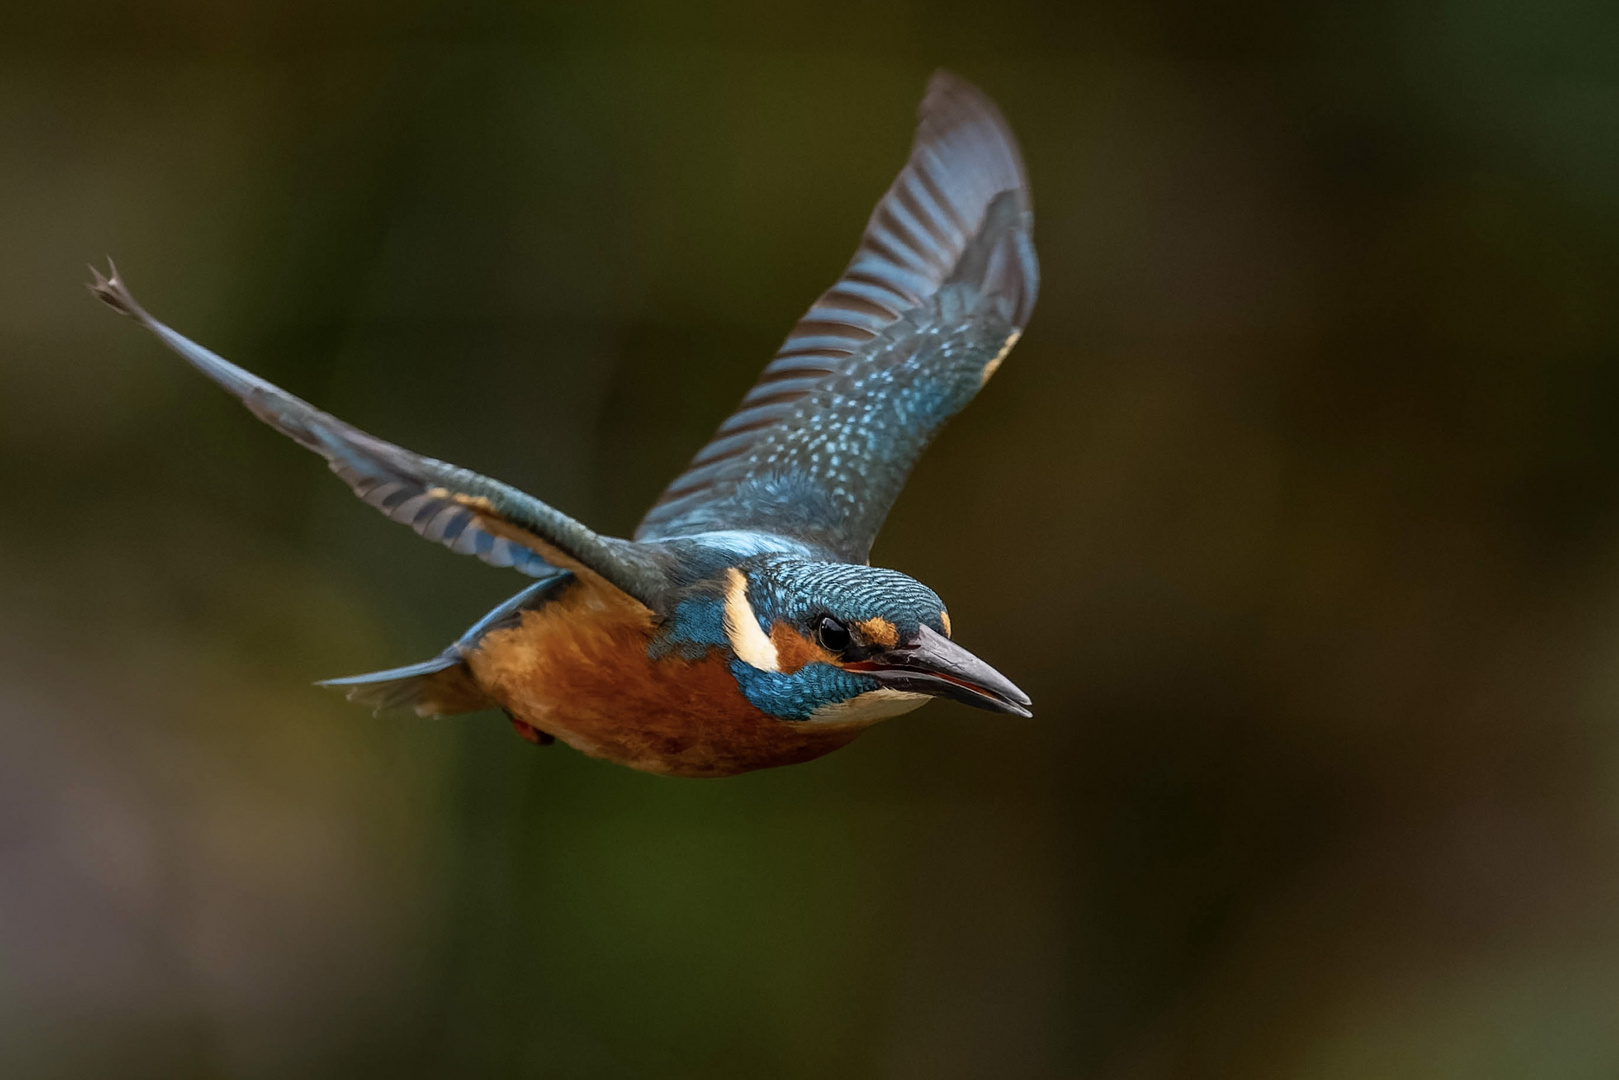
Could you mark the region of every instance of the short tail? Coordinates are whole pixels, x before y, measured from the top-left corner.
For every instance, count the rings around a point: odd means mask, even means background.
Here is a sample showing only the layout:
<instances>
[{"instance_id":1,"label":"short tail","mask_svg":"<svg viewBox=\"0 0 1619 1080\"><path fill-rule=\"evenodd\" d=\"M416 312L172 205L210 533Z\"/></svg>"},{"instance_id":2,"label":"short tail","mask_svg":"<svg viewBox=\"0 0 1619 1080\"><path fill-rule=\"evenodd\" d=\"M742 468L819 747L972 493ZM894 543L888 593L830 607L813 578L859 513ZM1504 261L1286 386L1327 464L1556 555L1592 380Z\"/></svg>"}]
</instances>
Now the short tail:
<instances>
[{"instance_id":1,"label":"short tail","mask_svg":"<svg viewBox=\"0 0 1619 1080\"><path fill-rule=\"evenodd\" d=\"M434 659L408 666L360 675L321 681L318 685L345 691L348 700L369 706L376 712L402 707L410 707L420 716L456 715L495 708L496 704L480 690L460 653L452 648Z\"/></svg>"},{"instance_id":2,"label":"short tail","mask_svg":"<svg viewBox=\"0 0 1619 1080\"><path fill-rule=\"evenodd\" d=\"M421 716L456 715L500 707L478 687L464 659L467 653L477 648L484 637L494 631L521 624L523 612L541 608L575 580L572 572L553 568L550 573L489 612L456 642L433 659L412 665L366 674L322 681L318 685L346 691L347 699L371 707L375 712L408 706ZM539 741L536 735L525 733L525 737ZM520 731L525 726L513 718Z\"/></svg>"}]
</instances>

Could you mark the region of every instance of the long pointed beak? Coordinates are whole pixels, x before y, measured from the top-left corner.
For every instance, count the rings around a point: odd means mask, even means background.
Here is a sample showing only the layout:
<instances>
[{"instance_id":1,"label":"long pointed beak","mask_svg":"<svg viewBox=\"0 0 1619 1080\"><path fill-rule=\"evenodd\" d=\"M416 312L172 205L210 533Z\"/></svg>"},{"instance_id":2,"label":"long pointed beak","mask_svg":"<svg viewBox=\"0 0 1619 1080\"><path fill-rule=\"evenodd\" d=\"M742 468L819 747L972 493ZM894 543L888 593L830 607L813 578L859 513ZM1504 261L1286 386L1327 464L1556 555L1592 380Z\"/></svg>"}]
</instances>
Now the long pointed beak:
<instances>
[{"instance_id":1,"label":"long pointed beak","mask_svg":"<svg viewBox=\"0 0 1619 1080\"><path fill-rule=\"evenodd\" d=\"M892 689L950 698L978 708L1027 717L1032 716L1029 697L993 668L949 639L923 626L918 640L912 645L898 647L867 660L847 664L847 668L870 676Z\"/></svg>"}]
</instances>

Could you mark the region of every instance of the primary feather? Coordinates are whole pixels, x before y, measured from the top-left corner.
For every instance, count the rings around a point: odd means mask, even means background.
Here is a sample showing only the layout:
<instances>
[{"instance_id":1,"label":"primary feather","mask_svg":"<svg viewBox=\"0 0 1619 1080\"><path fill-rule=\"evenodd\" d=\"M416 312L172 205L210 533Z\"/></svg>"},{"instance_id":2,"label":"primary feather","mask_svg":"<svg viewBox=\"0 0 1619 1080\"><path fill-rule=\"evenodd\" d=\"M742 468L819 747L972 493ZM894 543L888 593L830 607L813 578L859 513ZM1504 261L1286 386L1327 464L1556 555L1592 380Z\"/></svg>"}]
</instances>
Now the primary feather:
<instances>
[{"instance_id":1,"label":"primary feather","mask_svg":"<svg viewBox=\"0 0 1619 1080\"><path fill-rule=\"evenodd\" d=\"M643 519L635 539L652 540L723 530L758 530L809 543L830 557L861 563L918 456L943 424L972 398L1022 331L1038 293L1038 268L1030 235L1033 214L1017 142L994 105L972 85L942 71L929 84L909 160L871 216L856 254L841 277L800 320L740 406Z\"/></svg>"},{"instance_id":2,"label":"primary feather","mask_svg":"<svg viewBox=\"0 0 1619 1080\"><path fill-rule=\"evenodd\" d=\"M660 582L630 543L597 535L583 524L511 486L448 463L426 457L367 434L228 361L156 320L136 301L109 260L109 275L92 268L91 293L115 310L138 321L168 347L239 400L266 424L326 459L330 468L364 501L428 539L496 566L513 567L533 577L551 577L558 567L594 573L646 604L654 601Z\"/></svg>"}]
</instances>

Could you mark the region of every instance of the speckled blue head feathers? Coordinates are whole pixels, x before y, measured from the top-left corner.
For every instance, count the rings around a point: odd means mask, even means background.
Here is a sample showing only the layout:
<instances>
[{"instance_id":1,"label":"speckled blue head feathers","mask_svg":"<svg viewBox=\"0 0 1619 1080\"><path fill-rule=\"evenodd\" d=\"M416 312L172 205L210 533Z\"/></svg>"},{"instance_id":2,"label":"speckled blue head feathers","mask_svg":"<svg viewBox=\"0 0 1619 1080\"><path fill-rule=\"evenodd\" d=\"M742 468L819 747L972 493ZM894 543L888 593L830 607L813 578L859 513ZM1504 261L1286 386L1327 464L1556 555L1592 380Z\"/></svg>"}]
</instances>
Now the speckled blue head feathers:
<instances>
[{"instance_id":1,"label":"speckled blue head feathers","mask_svg":"<svg viewBox=\"0 0 1619 1080\"><path fill-rule=\"evenodd\" d=\"M914 640L923 624L948 637L946 608L936 592L899 571L863 565L805 560L779 556L763 556L738 567L747 578L749 600L757 616L766 626L781 621L810 632L817 617L830 616L849 626L881 620L893 625L900 641Z\"/></svg>"}]
</instances>

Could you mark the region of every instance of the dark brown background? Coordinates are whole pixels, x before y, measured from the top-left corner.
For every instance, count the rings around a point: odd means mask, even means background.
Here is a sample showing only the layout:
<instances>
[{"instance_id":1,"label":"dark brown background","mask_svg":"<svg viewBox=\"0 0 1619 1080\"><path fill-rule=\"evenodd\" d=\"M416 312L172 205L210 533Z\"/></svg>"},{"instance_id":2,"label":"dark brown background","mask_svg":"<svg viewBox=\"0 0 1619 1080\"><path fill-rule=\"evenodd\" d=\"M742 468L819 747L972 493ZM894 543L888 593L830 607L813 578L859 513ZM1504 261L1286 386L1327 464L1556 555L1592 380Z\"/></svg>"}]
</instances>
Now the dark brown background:
<instances>
[{"instance_id":1,"label":"dark brown background","mask_svg":"<svg viewBox=\"0 0 1619 1080\"><path fill-rule=\"evenodd\" d=\"M113 3L24 5L0 34L0 1061L6 1077L592 1077L1607 1078L1619 1072L1619 7L1596 0L1424 3L593 4L564 9L504 2ZM938 703L819 763L722 782L669 782L524 744L494 715L439 722L369 716L309 682L426 657L522 581L427 546L353 501L320 467L83 293L84 263L110 253L160 318L380 436L515 482L602 529L623 533L736 401L792 321L843 266L870 207L904 158L920 88L940 63L978 82L1004 106L1029 159L1045 287L1012 361L922 463L875 553L945 596L960 638L1027 688L1038 708L1027 723Z\"/></svg>"}]
</instances>

